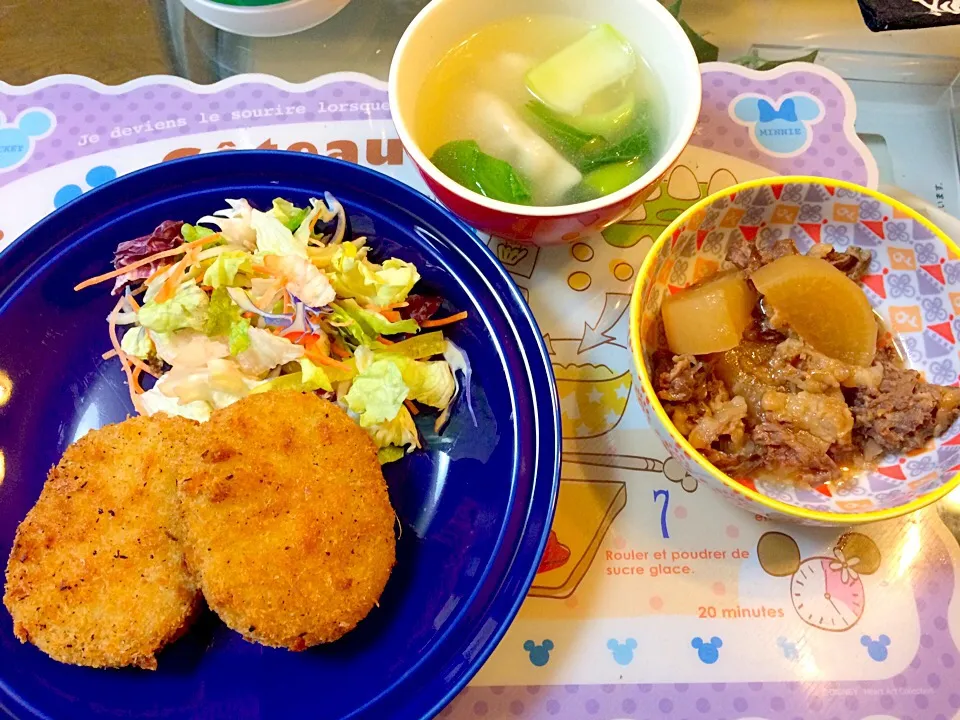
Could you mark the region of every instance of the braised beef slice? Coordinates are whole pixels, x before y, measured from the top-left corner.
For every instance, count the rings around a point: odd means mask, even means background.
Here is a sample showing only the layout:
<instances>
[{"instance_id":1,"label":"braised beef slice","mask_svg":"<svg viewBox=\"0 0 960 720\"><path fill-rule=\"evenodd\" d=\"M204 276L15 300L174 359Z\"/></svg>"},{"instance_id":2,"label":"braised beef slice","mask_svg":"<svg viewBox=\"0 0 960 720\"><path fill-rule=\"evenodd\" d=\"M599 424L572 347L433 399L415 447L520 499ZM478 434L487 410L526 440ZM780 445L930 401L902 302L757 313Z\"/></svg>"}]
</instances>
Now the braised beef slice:
<instances>
[{"instance_id":1,"label":"braised beef slice","mask_svg":"<svg viewBox=\"0 0 960 720\"><path fill-rule=\"evenodd\" d=\"M763 422L752 429L751 437L756 446L756 451L762 467L774 470L781 469L798 473L803 478L812 482L823 482L841 477L841 470L828 453L831 444L791 424L772 422Z\"/></svg>"},{"instance_id":2,"label":"braised beef slice","mask_svg":"<svg viewBox=\"0 0 960 720\"><path fill-rule=\"evenodd\" d=\"M884 451L892 453L907 452L921 448L933 437L949 428L960 414L960 389L926 383L916 371L900 368L893 350L885 347L877 356L883 367L883 379L877 388L857 388L850 393L850 406L854 416L854 437L861 446L870 440Z\"/></svg>"},{"instance_id":3,"label":"braised beef slice","mask_svg":"<svg viewBox=\"0 0 960 720\"><path fill-rule=\"evenodd\" d=\"M731 233L727 250L726 260L733 265L742 270L753 270L760 266L760 259L754 244L748 241L740 232L736 233Z\"/></svg>"},{"instance_id":4,"label":"braised beef slice","mask_svg":"<svg viewBox=\"0 0 960 720\"><path fill-rule=\"evenodd\" d=\"M683 355L675 356L666 351L658 351L653 357L654 373L654 386L658 396L662 400L669 402L685 403L693 401L705 401L708 396L708 377L713 374L710 369L691 355Z\"/></svg>"},{"instance_id":5,"label":"braised beef slice","mask_svg":"<svg viewBox=\"0 0 960 720\"><path fill-rule=\"evenodd\" d=\"M780 239L772 241L764 241L761 237L754 243L758 253L762 264L764 265L785 256L799 254L795 244L793 240L789 238Z\"/></svg>"},{"instance_id":6,"label":"braised beef slice","mask_svg":"<svg viewBox=\"0 0 960 720\"><path fill-rule=\"evenodd\" d=\"M738 268L750 272L783 256L799 254L794 242L791 238L778 239L769 241L759 238L754 242L748 241L740 232L731 234L726 256L727 261Z\"/></svg>"},{"instance_id":7,"label":"braised beef slice","mask_svg":"<svg viewBox=\"0 0 960 720\"><path fill-rule=\"evenodd\" d=\"M830 244L820 244L811 249L808 255L825 260L842 272L855 282L859 282L868 270L872 257L869 250L853 246L842 252L838 252Z\"/></svg>"}]
</instances>

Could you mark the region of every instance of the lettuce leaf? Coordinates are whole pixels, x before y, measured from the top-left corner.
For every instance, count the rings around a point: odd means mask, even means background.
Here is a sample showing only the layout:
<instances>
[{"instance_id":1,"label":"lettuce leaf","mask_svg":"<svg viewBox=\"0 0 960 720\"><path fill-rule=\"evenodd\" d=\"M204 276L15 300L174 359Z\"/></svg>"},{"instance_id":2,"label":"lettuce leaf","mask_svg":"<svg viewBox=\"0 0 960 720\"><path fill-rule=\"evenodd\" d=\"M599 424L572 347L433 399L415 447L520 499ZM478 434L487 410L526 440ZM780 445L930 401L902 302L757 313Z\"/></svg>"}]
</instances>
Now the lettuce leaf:
<instances>
[{"instance_id":1,"label":"lettuce leaf","mask_svg":"<svg viewBox=\"0 0 960 720\"><path fill-rule=\"evenodd\" d=\"M202 284L215 288L234 286L238 285L237 275L241 273L252 273L252 258L250 254L238 250L232 251L228 250L217 256L212 264L208 267L203 276Z\"/></svg>"},{"instance_id":2,"label":"lettuce leaf","mask_svg":"<svg viewBox=\"0 0 960 720\"><path fill-rule=\"evenodd\" d=\"M194 401L187 403L180 403L179 398L168 396L155 387L141 394L139 400L145 415L151 416L160 413L188 418L200 422L204 422L210 419L213 408L209 403L202 401Z\"/></svg>"},{"instance_id":3,"label":"lettuce leaf","mask_svg":"<svg viewBox=\"0 0 960 720\"><path fill-rule=\"evenodd\" d=\"M197 222L215 224L226 244L237 246L246 250L252 250L256 247L257 235L251 224L253 209L245 199L227 199L226 201L229 207L215 212L214 214L202 217Z\"/></svg>"},{"instance_id":4,"label":"lettuce leaf","mask_svg":"<svg viewBox=\"0 0 960 720\"><path fill-rule=\"evenodd\" d=\"M247 329L248 346L236 355L236 359L245 373L254 376L260 376L277 366L300 359L304 353L304 348L291 342L285 338L274 335L268 331L260 328L252 327Z\"/></svg>"},{"instance_id":5,"label":"lettuce leaf","mask_svg":"<svg viewBox=\"0 0 960 720\"><path fill-rule=\"evenodd\" d=\"M278 390L295 390L301 392L313 392L319 390L331 392L333 388L332 384L325 371L306 358L300 358L301 371L291 373L269 380L263 381L252 390L250 394L256 394Z\"/></svg>"},{"instance_id":6,"label":"lettuce leaf","mask_svg":"<svg viewBox=\"0 0 960 720\"><path fill-rule=\"evenodd\" d=\"M372 339L363 327L343 309L336 304L331 305L332 312L329 317L337 325L333 328L348 345L359 346L363 346L370 343Z\"/></svg>"},{"instance_id":7,"label":"lettuce leaf","mask_svg":"<svg viewBox=\"0 0 960 720\"><path fill-rule=\"evenodd\" d=\"M138 318L142 327L159 332L169 332L181 329L203 330L206 322L208 309L210 302L207 295L195 282L191 281L182 285L173 297L164 302L151 301L144 304L138 313Z\"/></svg>"},{"instance_id":8,"label":"lettuce leaf","mask_svg":"<svg viewBox=\"0 0 960 720\"><path fill-rule=\"evenodd\" d=\"M437 355L441 355L446 351L447 341L439 330L415 336L386 347L371 346L374 351L401 355L414 360L429 358Z\"/></svg>"},{"instance_id":9,"label":"lettuce leaf","mask_svg":"<svg viewBox=\"0 0 960 720\"><path fill-rule=\"evenodd\" d=\"M310 239L312 238L314 226L318 220L324 223L328 222L334 218L335 214L321 201L311 197L310 202L311 208L305 211L305 214L297 228L295 228L294 236L297 241L309 244Z\"/></svg>"},{"instance_id":10,"label":"lettuce leaf","mask_svg":"<svg viewBox=\"0 0 960 720\"><path fill-rule=\"evenodd\" d=\"M373 304L379 308L404 301L411 290L420 277L415 266L395 258L388 259L381 265L370 262L360 250L352 243L343 243L337 249L332 259L328 277L338 295L343 298L357 299L361 305Z\"/></svg>"},{"instance_id":11,"label":"lettuce leaf","mask_svg":"<svg viewBox=\"0 0 960 720\"><path fill-rule=\"evenodd\" d=\"M360 372L353 382L345 397L346 402L350 410L358 414L361 427L369 427L389 422L395 418L403 407L403 401L407 398L408 390L399 368L392 362L384 360L377 360Z\"/></svg>"},{"instance_id":12,"label":"lettuce leaf","mask_svg":"<svg viewBox=\"0 0 960 720\"><path fill-rule=\"evenodd\" d=\"M409 399L443 410L450 404L456 389L454 378L449 365L444 361L431 361L425 362L406 359L401 368L402 376L410 391Z\"/></svg>"},{"instance_id":13,"label":"lettuce leaf","mask_svg":"<svg viewBox=\"0 0 960 720\"><path fill-rule=\"evenodd\" d=\"M389 348L382 352L374 352L365 347L357 349L355 359L362 375L368 367L381 363L390 363L396 367L407 390L407 398L440 409L445 409L450 403L456 390L456 383L449 364L445 361L422 361L414 360L406 356L390 352Z\"/></svg>"},{"instance_id":14,"label":"lettuce leaf","mask_svg":"<svg viewBox=\"0 0 960 720\"><path fill-rule=\"evenodd\" d=\"M310 390L323 390L329 392L333 392L333 387L331 379L325 369L315 364L307 358L301 358L299 361L303 383Z\"/></svg>"},{"instance_id":15,"label":"lettuce leaf","mask_svg":"<svg viewBox=\"0 0 960 720\"><path fill-rule=\"evenodd\" d=\"M324 307L336 299L336 293L326 275L313 265L312 261L296 256L275 256L269 255L264 259L264 263L270 271L282 281L289 292L308 306L314 308Z\"/></svg>"},{"instance_id":16,"label":"lettuce leaf","mask_svg":"<svg viewBox=\"0 0 960 720\"><path fill-rule=\"evenodd\" d=\"M250 345L249 331L251 327L250 321L242 317L231 324L228 338L230 354L235 356L249 349Z\"/></svg>"},{"instance_id":17,"label":"lettuce leaf","mask_svg":"<svg viewBox=\"0 0 960 720\"><path fill-rule=\"evenodd\" d=\"M121 349L126 354L145 361L155 353L155 346L149 334L145 328L141 326L133 326L123 336L120 343Z\"/></svg>"},{"instance_id":18,"label":"lettuce leaf","mask_svg":"<svg viewBox=\"0 0 960 720\"><path fill-rule=\"evenodd\" d=\"M361 308L355 300L347 299L337 304L338 308L346 315L355 321L364 334L372 341L381 335L390 335L403 333L412 334L419 331L419 325L411 319L396 321L390 321L381 314Z\"/></svg>"},{"instance_id":19,"label":"lettuce leaf","mask_svg":"<svg viewBox=\"0 0 960 720\"><path fill-rule=\"evenodd\" d=\"M157 356L162 360L170 365L199 367L206 366L210 360L227 357L230 353L227 344L220 339L212 338L198 331L190 329L185 329L166 333L150 331L150 336L155 346Z\"/></svg>"},{"instance_id":20,"label":"lettuce leaf","mask_svg":"<svg viewBox=\"0 0 960 720\"><path fill-rule=\"evenodd\" d=\"M272 215L252 209L251 214L251 226L255 232L257 240L256 244L257 252L261 256L266 254L289 255L307 258L307 242L295 239L291 231L282 222Z\"/></svg>"},{"instance_id":21,"label":"lettuce leaf","mask_svg":"<svg viewBox=\"0 0 960 720\"><path fill-rule=\"evenodd\" d=\"M412 448L420 448L420 441L418 432L412 416L405 406L401 406L399 411L392 420L369 427L368 431L379 448L385 448L391 446L406 446Z\"/></svg>"},{"instance_id":22,"label":"lettuce leaf","mask_svg":"<svg viewBox=\"0 0 960 720\"><path fill-rule=\"evenodd\" d=\"M191 242L215 234L214 231L206 227L184 223L180 231L184 241Z\"/></svg>"},{"instance_id":23,"label":"lettuce leaf","mask_svg":"<svg viewBox=\"0 0 960 720\"><path fill-rule=\"evenodd\" d=\"M156 382L155 389L168 396L177 398L181 404L185 404L200 401L207 403L214 408L225 407L248 395L251 389L258 383L257 379L242 372L236 361L229 359L216 358L210 360L203 366L174 366Z\"/></svg>"},{"instance_id":24,"label":"lettuce leaf","mask_svg":"<svg viewBox=\"0 0 960 720\"><path fill-rule=\"evenodd\" d=\"M180 221L167 220L157 226L151 234L119 243L115 251L113 263L116 269L120 269L154 254L177 247L184 242L183 229L189 227ZM117 295L128 284L148 278L164 265L173 263L173 259L159 259L116 277L112 294Z\"/></svg>"},{"instance_id":25,"label":"lettuce leaf","mask_svg":"<svg viewBox=\"0 0 960 720\"><path fill-rule=\"evenodd\" d=\"M401 459L405 454L404 448L394 445L389 445L378 450L378 459L381 465L384 465Z\"/></svg>"},{"instance_id":26,"label":"lettuce leaf","mask_svg":"<svg viewBox=\"0 0 960 720\"><path fill-rule=\"evenodd\" d=\"M292 232L296 230L300 225L309 212L309 208L299 208L283 198L274 198L270 213L275 217L288 229Z\"/></svg>"},{"instance_id":27,"label":"lettuce leaf","mask_svg":"<svg viewBox=\"0 0 960 720\"><path fill-rule=\"evenodd\" d=\"M242 312L240 308L231 298L227 291L225 286L220 286L212 293L203 330L210 337L216 336L229 335L234 324L242 319Z\"/></svg>"}]
</instances>

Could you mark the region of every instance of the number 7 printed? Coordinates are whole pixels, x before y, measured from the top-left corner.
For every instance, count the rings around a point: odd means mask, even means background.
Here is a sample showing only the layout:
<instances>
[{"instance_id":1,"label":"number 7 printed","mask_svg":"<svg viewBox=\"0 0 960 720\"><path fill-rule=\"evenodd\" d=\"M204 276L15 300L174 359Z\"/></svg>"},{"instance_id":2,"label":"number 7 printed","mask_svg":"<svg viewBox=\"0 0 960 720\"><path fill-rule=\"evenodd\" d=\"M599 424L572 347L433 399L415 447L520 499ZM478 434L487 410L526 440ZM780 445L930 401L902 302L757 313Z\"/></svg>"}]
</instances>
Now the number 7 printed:
<instances>
[{"instance_id":1,"label":"number 7 printed","mask_svg":"<svg viewBox=\"0 0 960 720\"><path fill-rule=\"evenodd\" d=\"M670 498L669 490L653 490L653 500L655 504L660 496L664 500L660 516L661 534L664 539L669 539L669 535L667 521L667 514L669 506Z\"/></svg>"}]
</instances>

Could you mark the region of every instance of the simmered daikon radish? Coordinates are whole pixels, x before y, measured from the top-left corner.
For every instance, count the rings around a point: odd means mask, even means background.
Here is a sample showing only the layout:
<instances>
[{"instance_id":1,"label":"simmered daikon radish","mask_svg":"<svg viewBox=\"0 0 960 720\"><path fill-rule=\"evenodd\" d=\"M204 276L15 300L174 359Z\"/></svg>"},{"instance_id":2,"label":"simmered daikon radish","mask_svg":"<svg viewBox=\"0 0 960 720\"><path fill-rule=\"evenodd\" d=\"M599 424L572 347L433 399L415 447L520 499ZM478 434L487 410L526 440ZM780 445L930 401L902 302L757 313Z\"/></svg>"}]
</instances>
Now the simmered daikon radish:
<instances>
[{"instance_id":1,"label":"simmered daikon radish","mask_svg":"<svg viewBox=\"0 0 960 720\"><path fill-rule=\"evenodd\" d=\"M698 355L728 351L740 343L743 332L750 323L757 296L741 272L730 272L715 276L700 284L684 289L665 298L660 308L669 348L673 353Z\"/></svg>"}]
</instances>

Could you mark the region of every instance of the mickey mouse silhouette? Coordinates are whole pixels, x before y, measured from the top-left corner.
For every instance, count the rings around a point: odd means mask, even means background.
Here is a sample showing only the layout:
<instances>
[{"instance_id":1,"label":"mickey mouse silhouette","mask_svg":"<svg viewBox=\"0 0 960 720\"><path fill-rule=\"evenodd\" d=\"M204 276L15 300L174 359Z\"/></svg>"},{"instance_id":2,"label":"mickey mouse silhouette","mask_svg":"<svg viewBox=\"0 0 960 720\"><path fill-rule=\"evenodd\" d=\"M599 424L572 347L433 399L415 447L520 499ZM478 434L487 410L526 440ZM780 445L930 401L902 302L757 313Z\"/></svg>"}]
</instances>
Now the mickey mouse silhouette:
<instances>
[{"instance_id":1,"label":"mickey mouse silhouette","mask_svg":"<svg viewBox=\"0 0 960 720\"><path fill-rule=\"evenodd\" d=\"M699 658L704 664L713 664L717 662L719 658L719 650L723 645L722 641L719 637L713 636L708 643L699 637L695 637L691 642L691 646L697 650Z\"/></svg>"},{"instance_id":2,"label":"mickey mouse silhouette","mask_svg":"<svg viewBox=\"0 0 960 720\"><path fill-rule=\"evenodd\" d=\"M670 482L678 483L685 492L690 493L695 492L698 487L698 482L697 478L689 474L678 461L671 456L669 456L664 460L662 472Z\"/></svg>"},{"instance_id":3,"label":"mickey mouse silhouette","mask_svg":"<svg viewBox=\"0 0 960 720\"><path fill-rule=\"evenodd\" d=\"M523 646L524 650L529 654L530 662L537 667L544 667L549 661L550 657L550 653L554 648L554 643L550 640L546 638L539 646L531 640L526 641Z\"/></svg>"},{"instance_id":4,"label":"mickey mouse silhouette","mask_svg":"<svg viewBox=\"0 0 960 720\"><path fill-rule=\"evenodd\" d=\"M43 108L31 108L22 112L11 125L6 125L6 115L0 112L0 172L11 170L26 161L32 153L36 140L45 137L51 133L55 124L55 118L50 112Z\"/></svg>"},{"instance_id":5,"label":"mickey mouse silhouette","mask_svg":"<svg viewBox=\"0 0 960 720\"><path fill-rule=\"evenodd\" d=\"M878 662L883 662L888 657L888 651L887 649L891 642L889 636L882 634L874 641L869 635L863 635L860 640L861 644L866 647L869 655L872 659Z\"/></svg>"},{"instance_id":6,"label":"mickey mouse silhouette","mask_svg":"<svg viewBox=\"0 0 960 720\"><path fill-rule=\"evenodd\" d=\"M782 651L786 659L793 661L799 660L799 652L795 643L788 641L785 637L781 636L777 638L776 644Z\"/></svg>"},{"instance_id":7,"label":"mickey mouse silhouette","mask_svg":"<svg viewBox=\"0 0 960 720\"><path fill-rule=\"evenodd\" d=\"M757 553L761 567L770 575L776 577L792 576L790 594L795 610L802 620L813 627L835 632L847 631L858 622L864 611L864 587L860 576L873 574L880 567L881 555L873 540L859 533L849 533L841 536L833 550L833 557L817 556L801 561L799 548L793 538L780 532L767 532L758 540Z\"/></svg>"},{"instance_id":8,"label":"mickey mouse silhouette","mask_svg":"<svg viewBox=\"0 0 960 720\"><path fill-rule=\"evenodd\" d=\"M824 110L818 99L803 93L794 93L783 96L777 100L751 93L738 96L731 104L730 113L734 121L749 128L751 139L758 148L771 155L782 157L789 157L802 153L812 141L811 127L824 118Z\"/></svg>"},{"instance_id":9,"label":"mickey mouse silhouette","mask_svg":"<svg viewBox=\"0 0 960 720\"><path fill-rule=\"evenodd\" d=\"M608 649L612 652L614 660L620 665L625 666L629 665L632 661L634 657L634 652L638 646L637 641L632 638L627 638L623 644L619 643L616 639L612 639L608 640L607 645Z\"/></svg>"}]
</instances>

